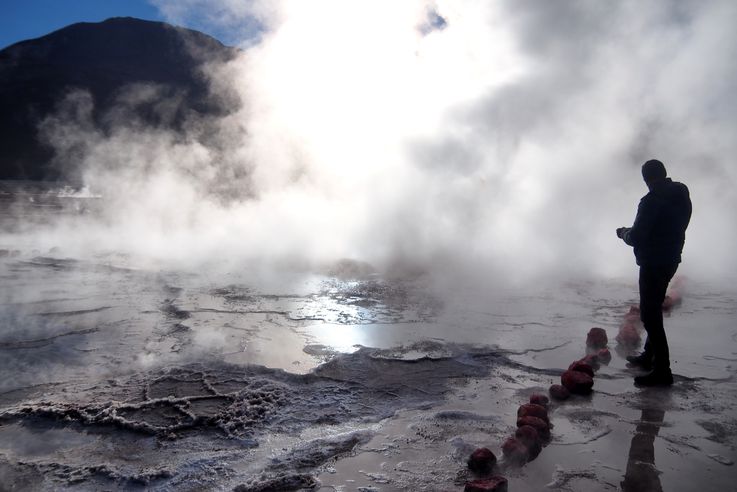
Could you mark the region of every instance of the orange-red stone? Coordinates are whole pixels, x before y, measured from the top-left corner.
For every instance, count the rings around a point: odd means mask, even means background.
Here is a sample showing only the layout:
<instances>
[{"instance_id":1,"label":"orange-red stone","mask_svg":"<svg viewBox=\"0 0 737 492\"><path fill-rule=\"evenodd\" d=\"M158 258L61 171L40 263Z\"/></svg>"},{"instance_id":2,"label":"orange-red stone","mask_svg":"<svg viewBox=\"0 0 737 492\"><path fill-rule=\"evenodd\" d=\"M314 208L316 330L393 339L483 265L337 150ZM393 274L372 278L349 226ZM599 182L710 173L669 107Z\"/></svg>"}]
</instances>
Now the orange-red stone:
<instances>
[{"instance_id":1,"label":"orange-red stone","mask_svg":"<svg viewBox=\"0 0 737 492\"><path fill-rule=\"evenodd\" d=\"M594 376L594 370L592 366L582 360L573 362L569 367L568 370L573 371L578 371L587 374L593 378Z\"/></svg>"},{"instance_id":2,"label":"orange-red stone","mask_svg":"<svg viewBox=\"0 0 737 492\"><path fill-rule=\"evenodd\" d=\"M593 387L593 378L588 374L578 371L569 370L564 372L561 378L561 384L572 393L584 395L590 393Z\"/></svg>"},{"instance_id":3,"label":"orange-red stone","mask_svg":"<svg viewBox=\"0 0 737 492\"><path fill-rule=\"evenodd\" d=\"M467 462L469 469L478 473L489 473L493 468L496 463L497 459L493 452L487 448L478 448L472 453Z\"/></svg>"},{"instance_id":4,"label":"orange-red stone","mask_svg":"<svg viewBox=\"0 0 737 492\"><path fill-rule=\"evenodd\" d=\"M528 461L529 453L527 447L520 441L513 437L511 437L506 440L502 446L502 450L505 460L513 464L522 465Z\"/></svg>"},{"instance_id":5,"label":"orange-red stone","mask_svg":"<svg viewBox=\"0 0 737 492\"><path fill-rule=\"evenodd\" d=\"M548 414L546 408L540 405L530 403L524 404L519 407L517 414L518 417L530 416L539 418L547 423L548 421Z\"/></svg>"},{"instance_id":6,"label":"orange-red stone","mask_svg":"<svg viewBox=\"0 0 737 492\"><path fill-rule=\"evenodd\" d=\"M586 343L587 347L598 349L606 347L608 342L608 338L606 332L603 328L593 327L595 328L591 328L587 335Z\"/></svg>"},{"instance_id":7,"label":"orange-red stone","mask_svg":"<svg viewBox=\"0 0 737 492\"><path fill-rule=\"evenodd\" d=\"M540 405L546 408L549 406L549 399L546 395L542 394L532 394L530 397L529 401L530 403Z\"/></svg>"},{"instance_id":8,"label":"orange-red stone","mask_svg":"<svg viewBox=\"0 0 737 492\"><path fill-rule=\"evenodd\" d=\"M493 476L488 478L467 482L464 488L464 492L508 492L508 483L507 479L501 476Z\"/></svg>"},{"instance_id":9,"label":"orange-red stone","mask_svg":"<svg viewBox=\"0 0 737 492\"><path fill-rule=\"evenodd\" d=\"M560 401L567 400L570 396L570 392L564 386L557 384L552 384L549 389L549 393L553 399Z\"/></svg>"}]
</instances>

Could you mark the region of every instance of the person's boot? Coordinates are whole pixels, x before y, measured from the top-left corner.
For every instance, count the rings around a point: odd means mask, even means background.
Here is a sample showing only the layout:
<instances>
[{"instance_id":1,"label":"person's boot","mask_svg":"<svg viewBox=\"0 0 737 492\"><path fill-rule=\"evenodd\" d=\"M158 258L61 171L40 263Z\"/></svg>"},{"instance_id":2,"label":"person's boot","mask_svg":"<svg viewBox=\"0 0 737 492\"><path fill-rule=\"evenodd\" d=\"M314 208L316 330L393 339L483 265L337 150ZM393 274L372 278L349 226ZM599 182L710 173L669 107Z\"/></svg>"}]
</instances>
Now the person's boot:
<instances>
[{"instance_id":1,"label":"person's boot","mask_svg":"<svg viewBox=\"0 0 737 492\"><path fill-rule=\"evenodd\" d=\"M634 385L641 387L664 386L669 386L673 384L673 376L670 369L655 369L646 375L634 377Z\"/></svg>"},{"instance_id":2,"label":"person's boot","mask_svg":"<svg viewBox=\"0 0 737 492\"><path fill-rule=\"evenodd\" d=\"M651 370L653 366L653 356L644 352L636 356L627 356L626 359L628 362L628 366L636 366L643 369L647 370Z\"/></svg>"}]
</instances>

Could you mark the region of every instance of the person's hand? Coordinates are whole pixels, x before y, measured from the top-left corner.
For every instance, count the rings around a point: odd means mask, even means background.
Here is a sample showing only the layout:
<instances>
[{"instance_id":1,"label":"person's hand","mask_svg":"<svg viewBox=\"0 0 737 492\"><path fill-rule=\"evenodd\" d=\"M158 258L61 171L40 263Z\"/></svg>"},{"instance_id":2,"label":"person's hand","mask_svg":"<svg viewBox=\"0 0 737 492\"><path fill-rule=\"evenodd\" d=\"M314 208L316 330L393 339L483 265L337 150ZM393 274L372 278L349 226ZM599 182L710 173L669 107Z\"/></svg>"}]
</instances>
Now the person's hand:
<instances>
[{"instance_id":1,"label":"person's hand","mask_svg":"<svg viewBox=\"0 0 737 492\"><path fill-rule=\"evenodd\" d=\"M616 229L616 231L617 237L621 239L626 231L628 229L625 227L620 227Z\"/></svg>"}]
</instances>

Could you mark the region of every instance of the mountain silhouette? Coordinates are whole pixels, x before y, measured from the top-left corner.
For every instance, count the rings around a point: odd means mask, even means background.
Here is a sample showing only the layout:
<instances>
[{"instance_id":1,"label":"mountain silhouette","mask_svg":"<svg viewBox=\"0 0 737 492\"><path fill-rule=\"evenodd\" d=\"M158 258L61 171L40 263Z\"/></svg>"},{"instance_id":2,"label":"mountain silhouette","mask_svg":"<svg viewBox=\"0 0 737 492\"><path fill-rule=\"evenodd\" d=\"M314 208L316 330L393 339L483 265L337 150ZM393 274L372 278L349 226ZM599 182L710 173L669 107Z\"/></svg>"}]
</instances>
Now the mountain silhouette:
<instances>
[{"instance_id":1,"label":"mountain silhouette","mask_svg":"<svg viewBox=\"0 0 737 492\"><path fill-rule=\"evenodd\" d=\"M66 96L77 90L88 91L93 103L92 117L94 124L104 128L107 116L123 92L130 84L146 84L156 87L156 96L177 101L165 116L143 103L135 107L136 116L148 125L179 130L188 115L195 113L205 115L226 114L237 106L232 97L212 93L202 71L205 63L232 60L238 49L226 46L204 33L163 23L126 17L109 19L98 23L76 23L36 39L21 41L0 51L0 179L49 180L62 180L70 178L70 165L55 159L54 149L45 142L39 126L46 118L55 113Z\"/></svg>"}]
</instances>

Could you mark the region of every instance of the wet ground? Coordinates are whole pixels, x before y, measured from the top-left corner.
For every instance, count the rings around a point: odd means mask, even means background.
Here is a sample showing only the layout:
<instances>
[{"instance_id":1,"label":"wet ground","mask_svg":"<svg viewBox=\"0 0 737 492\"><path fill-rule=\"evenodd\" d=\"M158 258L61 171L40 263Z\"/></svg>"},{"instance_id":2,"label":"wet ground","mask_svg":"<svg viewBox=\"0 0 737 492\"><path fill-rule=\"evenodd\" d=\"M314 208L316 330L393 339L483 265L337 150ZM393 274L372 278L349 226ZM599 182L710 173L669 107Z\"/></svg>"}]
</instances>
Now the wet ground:
<instances>
[{"instance_id":1,"label":"wet ground","mask_svg":"<svg viewBox=\"0 0 737 492\"><path fill-rule=\"evenodd\" d=\"M737 430L735 367L737 352L736 298L690 282L683 304L666 319L677 381L672 389L637 389L613 338L636 293L629 283L581 282L524 292L501 288L484 299L477 290L443 295L420 278L385 280L373 274L347 279L345 275L285 274L265 280L262 273L232 272L224 282L202 273L144 270L118 254L84 260L16 253L2 258L2 380L0 384L0 472L4 483L19 489L114 489L118 488L282 490L309 487L328 490L460 490L469 476L464 463L472 448L484 445L499 453L501 443L513 431L517 406L558 379L562 369L585 353L585 334L592 325L606 328L615 357L596 374L595 393L552 407L553 439L537 459L521 468L503 469L512 490L732 490Z\"/></svg>"},{"instance_id":2,"label":"wet ground","mask_svg":"<svg viewBox=\"0 0 737 492\"><path fill-rule=\"evenodd\" d=\"M616 344L614 337L637 293L634 281L575 281L530 287L445 285L425 275L384 278L363 264L344 261L322 271L265 271L261 268L159 268L117 252L75 257L56 250L39 251L7 241L0 244L0 490L298 490L304 488L329 491L461 490L471 475L464 462L475 447L486 446L499 455L502 442L514 431L517 406L558 380L562 370L585 353L586 332L593 326L605 327L614 359L597 372L593 394L551 406L552 439L537 459L520 468L500 465L512 491L564 490L713 491L734 490L737 431L737 323L737 294L696 279L686 279L683 303L666 316L676 383L669 389L636 389L623 359L629 352Z\"/></svg>"}]
</instances>

